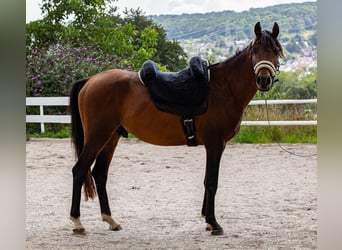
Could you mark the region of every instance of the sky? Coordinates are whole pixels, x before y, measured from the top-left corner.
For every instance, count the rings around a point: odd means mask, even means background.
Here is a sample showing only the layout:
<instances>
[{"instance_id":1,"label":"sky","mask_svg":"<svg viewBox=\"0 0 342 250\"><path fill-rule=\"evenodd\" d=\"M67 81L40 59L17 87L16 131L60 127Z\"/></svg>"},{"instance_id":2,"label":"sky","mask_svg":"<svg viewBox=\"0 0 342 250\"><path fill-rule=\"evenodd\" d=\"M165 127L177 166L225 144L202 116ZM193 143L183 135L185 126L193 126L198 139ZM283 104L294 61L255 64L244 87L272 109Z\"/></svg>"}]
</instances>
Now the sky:
<instances>
[{"instance_id":1,"label":"sky","mask_svg":"<svg viewBox=\"0 0 342 250\"><path fill-rule=\"evenodd\" d=\"M136 9L140 7L146 15L174 14L193 13L203 13L215 11L233 10L238 12L254 8L265 7L285 3L315 2L317 0L165 0L161 1L151 0L119 0L114 4L119 8L119 12L122 12L126 7L129 9ZM42 18L40 8L41 0L26 0L26 22L37 20Z\"/></svg>"}]
</instances>

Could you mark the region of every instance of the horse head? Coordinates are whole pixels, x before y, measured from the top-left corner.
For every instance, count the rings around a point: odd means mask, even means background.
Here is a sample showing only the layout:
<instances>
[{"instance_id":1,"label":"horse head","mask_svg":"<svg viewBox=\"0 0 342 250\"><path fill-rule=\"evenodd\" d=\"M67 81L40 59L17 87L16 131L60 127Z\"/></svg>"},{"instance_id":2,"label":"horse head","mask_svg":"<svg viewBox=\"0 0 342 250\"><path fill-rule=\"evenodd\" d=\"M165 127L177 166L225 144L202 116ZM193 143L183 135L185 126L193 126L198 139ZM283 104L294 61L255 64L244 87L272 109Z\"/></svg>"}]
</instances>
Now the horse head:
<instances>
[{"instance_id":1,"label":"horse head","mask_svg":"<svg viewBox=\"0 0 342 250\"><path fill-rule=\"evenodd\" d=\"M256 78L256 85L258 90L263 91L267 91L271 89L273 85L275 76L279 68L279 59L284 57L283 51L281 45L277 39L279 32L279 26L275 22L273 27L272 32L266 30L262 30L260 22L256 23L254 30L255 37L251 45L252 63Z\"/></svg>"}]
</instances>

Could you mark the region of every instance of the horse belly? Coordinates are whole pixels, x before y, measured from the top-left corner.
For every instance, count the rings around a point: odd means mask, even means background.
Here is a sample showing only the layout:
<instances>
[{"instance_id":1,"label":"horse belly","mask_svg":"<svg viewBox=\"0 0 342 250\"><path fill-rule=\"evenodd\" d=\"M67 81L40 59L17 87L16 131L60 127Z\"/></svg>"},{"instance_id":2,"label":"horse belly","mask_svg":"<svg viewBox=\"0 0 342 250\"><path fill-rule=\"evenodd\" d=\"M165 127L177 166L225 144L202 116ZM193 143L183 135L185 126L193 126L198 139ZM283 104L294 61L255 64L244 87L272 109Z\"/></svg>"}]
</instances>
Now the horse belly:
<instances>
[{"instance_id":1,"label":"horse belly","mask_svg":"<svg viewBox=\"0 0 342 250\"><path fill-rule=\"evenodd\" d=\"M157 109L152 101L149 97L148 94L143 91L134 97L132 97L130 102L125 105L126 106L122 123L126 130L139 139L148 143L164 146L174 146L186 144L186 139L182 124L181 117L168 113L160 111Z\"/></svg>"},{"instance_id":2,"label":"horse belly","mask_svg":"<svg viewBox=\"0 0 342 250\"><path fill-rule=\"evenodd\" d=\"M163 146L173 146L182 145L186 144L185 134L181 125L181 121L180 117L169 117L165 118L165 115L162 115L157 112L155 114L151 113L147 115L139 115L135 116L134 120L130 120L126 121L123 125L129 132L139 139L148 143Z\"/></svg>"}]
</instances>

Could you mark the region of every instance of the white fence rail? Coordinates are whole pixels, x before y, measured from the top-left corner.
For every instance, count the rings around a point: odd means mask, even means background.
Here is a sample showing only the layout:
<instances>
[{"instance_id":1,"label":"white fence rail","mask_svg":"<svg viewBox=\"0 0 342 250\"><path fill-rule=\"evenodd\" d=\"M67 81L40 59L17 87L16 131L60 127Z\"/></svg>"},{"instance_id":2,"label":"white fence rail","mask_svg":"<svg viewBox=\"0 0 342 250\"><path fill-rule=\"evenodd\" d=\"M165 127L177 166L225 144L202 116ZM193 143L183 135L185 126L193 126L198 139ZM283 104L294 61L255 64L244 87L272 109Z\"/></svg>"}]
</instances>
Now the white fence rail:
<instances>
[{"instance_id":1,"label":"white fence rail","mask_svg":"<svg viewBox=\"0 0 342 250\"><path fill-rule=\"evenodd\" d=\"M44 115L44 106L68 106L69 104L69 97L26 97L26 106L39 106L40 110L39 115L26 115L26 123L40 123L41 125L41 133L45 133L45 123L71 123L71 119L70 115Z\"/></svg>"},{"instance_id":2,"label":"white fence rail","mask_svg":"<svg viewBox=\"0 0 342 250\"><path fill-rule=\"evenodd\" d=\"M44 106L69 106L69 97L26 97L26 106L39 106L40 111L39 115L26 115L26 123L41 123L41 132L44 133L45 131L45 123L71 123L71 119L70 115L44 115ZM241 125L252 126L258 126L277 125L281 126L302 125L317 125L317 120L298 120L294 121L242 121ZM268 100L266 104L298 104L317 103L317 99L305 99L299 100L290 99L286 100ZM252 100L248 105L265 105L265 100Z\"/></svg>"}]
</instances>

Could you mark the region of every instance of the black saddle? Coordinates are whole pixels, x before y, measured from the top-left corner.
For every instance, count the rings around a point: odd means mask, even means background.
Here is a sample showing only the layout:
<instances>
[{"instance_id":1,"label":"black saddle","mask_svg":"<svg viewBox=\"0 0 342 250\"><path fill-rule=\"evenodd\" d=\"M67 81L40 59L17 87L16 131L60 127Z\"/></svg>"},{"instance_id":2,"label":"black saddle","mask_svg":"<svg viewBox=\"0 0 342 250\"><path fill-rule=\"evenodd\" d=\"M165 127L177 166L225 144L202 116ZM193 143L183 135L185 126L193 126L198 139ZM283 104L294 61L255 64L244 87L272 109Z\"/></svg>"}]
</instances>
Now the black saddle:
<instances>
[{"instance_id":1,"label":"black saddle","mask_svg":"<svg viewBox=\"0 0 342 250\"><path fill-rule=\"evenodd\" d=\"M208 91L209 78L207 61L203 60L199 57L191 58L189 67L178 72L166 73L168 72L161 72L155 62L150 60L146 61L139 72L139 77L141 81L147 88L155 104L161 111L168 112L185 117L187 117L201 114L206 112Z\"/></svg>"}]
</instances>

